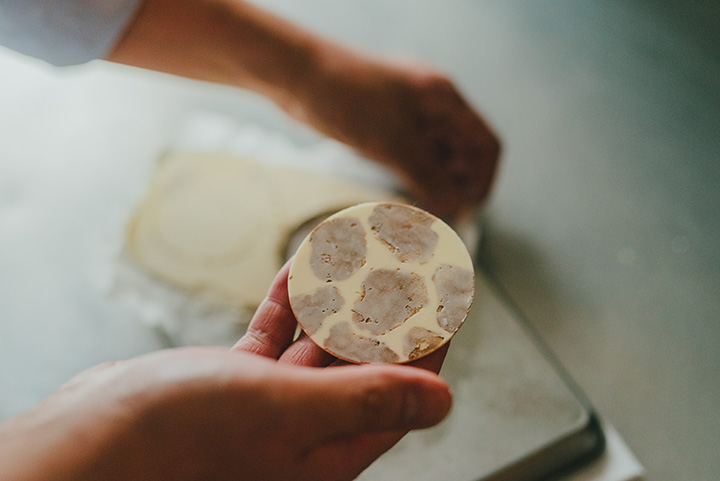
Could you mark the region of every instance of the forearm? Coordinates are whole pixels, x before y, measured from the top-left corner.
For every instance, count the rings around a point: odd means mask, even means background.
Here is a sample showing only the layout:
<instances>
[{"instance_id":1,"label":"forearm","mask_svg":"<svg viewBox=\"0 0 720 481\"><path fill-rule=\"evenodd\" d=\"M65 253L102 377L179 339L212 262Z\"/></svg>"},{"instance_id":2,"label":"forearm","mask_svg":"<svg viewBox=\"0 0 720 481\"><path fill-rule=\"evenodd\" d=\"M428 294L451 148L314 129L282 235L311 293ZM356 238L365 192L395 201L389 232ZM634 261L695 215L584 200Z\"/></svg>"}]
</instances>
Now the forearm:
<instances>
[{"instance_id":1,"label":"forearm","mask_svg":"<svg viewBox=\"0 0 720 481\"><path fill-rule=\"evenodd\" d=\"M30 410L0 423L0 479L19 481L43 481L51 479L57 481L80 481L98 479L110 481L117 479L126 479L129 458L127 446L121 442L129 425L118 416L115 409L107 408L113 403L108 403L98 406L84 406L83 401L73 390L63 389Z\"/></svg>"},{"instance_id":2,"label":"forearm","mask_svg":"<svg viewBox=\"0 0 720 481\"><path fill-rule=\"evenodd\" d=\"M19 416L0 423L0 479L11 479L19 481L37 481L45 479L69 480L76 477L80 454L76 449L79 444L72 433L65 433L66 440L59 439L57 430L47 424L41 419L35 419L33 413L25 413Z\"/></svg>"},{"instance_id":3,"label":"forearm","mask_svg":"<svg viewBox=\"0 0 720 481\"><path fill-rule=\"evenodd\" d=\"M354 148L361 154L386 165L398 175L408 191L428 209L449 219L473 211L487 196L498 164L499 141L492 131L464 99L447 77L431 68L412 64L401 64L350 49L319 37L240 0L145 0L135 19L109 56L109 60L183 76L251 89L269 98L293 116L321 132Z\"/></svg>"},{"instance_id":4,"label":"forearm","mask_svg":"<svg viewBox=\"0 0 720 481\"><path fill-rule=\"evenodd\" d=\"M317 67L319 53L326 44L324 40L267 12L240 0L144 0L136 16L107 58L111 61L187 77L251 89L268 97L283 107L292 108L298 93L306 85L308 76L313 75Z\"/></svg>"}]
</instances>

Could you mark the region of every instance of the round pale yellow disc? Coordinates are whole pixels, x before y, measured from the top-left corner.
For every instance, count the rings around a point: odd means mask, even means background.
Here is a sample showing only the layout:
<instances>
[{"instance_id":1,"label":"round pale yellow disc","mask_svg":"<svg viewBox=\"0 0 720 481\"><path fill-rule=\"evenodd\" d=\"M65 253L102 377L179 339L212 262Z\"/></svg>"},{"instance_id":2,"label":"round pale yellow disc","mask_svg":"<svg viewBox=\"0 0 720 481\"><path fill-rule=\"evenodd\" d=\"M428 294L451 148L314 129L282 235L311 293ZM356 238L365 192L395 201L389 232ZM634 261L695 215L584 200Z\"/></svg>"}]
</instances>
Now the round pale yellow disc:
<instances>
[{"instance_id":1,"label":"round pale yellow disc","mask_svg":"<svg viewBox=\"0 0 720 481\"><path fill-rule=\"evenodd\" d=\"M358 363L392 362L401 363L414 360L433 352L447 342L464 322L470 308L474 292L474 276L472 260L460 238L446 223L421 209L398 203L364 203L341 211L324 220L306 237L297 250L289 273L288 286L291 305L300 326L321 348L342 359Z\"/></svg>"}]
</instances>

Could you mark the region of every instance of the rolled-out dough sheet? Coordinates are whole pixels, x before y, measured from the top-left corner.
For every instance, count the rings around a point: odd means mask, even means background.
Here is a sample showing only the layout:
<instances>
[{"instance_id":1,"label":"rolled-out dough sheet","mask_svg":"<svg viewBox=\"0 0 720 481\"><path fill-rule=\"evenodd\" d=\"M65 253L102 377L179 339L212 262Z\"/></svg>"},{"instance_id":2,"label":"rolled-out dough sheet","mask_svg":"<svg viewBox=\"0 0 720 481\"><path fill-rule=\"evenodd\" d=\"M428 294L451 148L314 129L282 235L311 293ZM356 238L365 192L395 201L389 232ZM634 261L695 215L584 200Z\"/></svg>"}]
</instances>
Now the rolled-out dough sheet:
<instances>
[{"instance_id":1,"label":"rolled-out dough sheet","mask_svg":"<svg viewBox=\"0 0 720 481\"><path fill-rule=\"evenodd\" d=\"M136 209L126 231L126 251L136 264L156 277L186 290L213 292L233 304L255 307L264 297L268 287L282 264L287 243L294 230L308 220L362 202L390 200L396 198L392 193L374 190L354 182L290 167L272 167L244 158L221 153L201 152L172 152L163 158L144 198Z\"/></svg>"}]
</instances>

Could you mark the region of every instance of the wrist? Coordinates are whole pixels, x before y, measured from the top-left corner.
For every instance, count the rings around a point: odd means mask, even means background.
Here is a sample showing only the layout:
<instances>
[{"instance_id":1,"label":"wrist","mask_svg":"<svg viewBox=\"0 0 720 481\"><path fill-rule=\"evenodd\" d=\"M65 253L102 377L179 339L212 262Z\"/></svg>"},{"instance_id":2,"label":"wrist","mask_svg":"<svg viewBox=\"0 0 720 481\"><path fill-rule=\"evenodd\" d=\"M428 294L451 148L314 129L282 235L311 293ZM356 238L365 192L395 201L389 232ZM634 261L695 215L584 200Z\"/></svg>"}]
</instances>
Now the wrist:
<instances>
[{"instance_id":1,"label":"wrist","mask_svg":"<svg viewBox=\"0 0 720 481\"><path fill-rule=\"evenodd\" d=\"M291 116L315 128L321 132L342 141L347 140L342 137L345 122L343 118L352 114L347 107L356 105L355 97L359 94L359 89L353 87L353 83L362 82L367 73L362 57L354 51L324 39L315 39L308 47L308 66L295 84L288 89L288 95L281 100L273 99Z\"/></svg>"}]
</instances>

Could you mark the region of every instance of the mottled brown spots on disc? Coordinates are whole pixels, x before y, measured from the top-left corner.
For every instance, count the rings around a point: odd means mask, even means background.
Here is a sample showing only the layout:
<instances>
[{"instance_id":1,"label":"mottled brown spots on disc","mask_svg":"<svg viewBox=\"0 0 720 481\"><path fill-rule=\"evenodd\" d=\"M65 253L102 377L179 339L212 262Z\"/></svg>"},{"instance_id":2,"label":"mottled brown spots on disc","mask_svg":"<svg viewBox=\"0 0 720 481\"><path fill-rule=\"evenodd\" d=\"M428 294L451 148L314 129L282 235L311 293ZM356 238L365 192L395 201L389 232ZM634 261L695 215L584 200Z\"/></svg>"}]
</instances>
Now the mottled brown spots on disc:
<instances>
[{"instance_id":1,"label":"mottled brown spots on disc","mask_svg":"<svg viewBox=\"0 0 720 481\"><path fill-rule=\"evenodd\" d=\"M290 300L293 311L299 323L309 335L314 334L321 326L323 321L329 316L337 312L344 306L345 302L337 288L334 286L323 286L318 288L310 294L293 296Z\"/></svg>"},{"instance_id":2,"label":"mottled brown spots on disc","mask_svg":"<svg viewBox=\"0 0 720 481\"><path fill-rule=\"evenodd\" d=\"M384 363L398 362L400 360L396 353L393 351L381 341L355 334L350 323L346 321L335 325L331 329L328 337L324 340L323 344L326 349L340 358L353 362Z\"/></svg>"},{"instance_id":3,"label":"mottled brown spots on disc","mask_svg":"<svg viewBox=\"0 0 720 481\"><path fill-rule=\"evenodd\" d=\"M428 301L427 287L419 274L401 272L385 269L378 269L369 273L362 285L361 299L354 304L352 319L357 325L376 335L385 333L401 325L409 318L417 313Z\"/></svg>"},{"instance_id":4,"label":"mottled brown spots on disc","mask_svg":"<svg viewBox=\"0 0 720 481\"><path fill-rule=\"evenodd\" d=\"M357 219L349 218L338 218L324 221L313 231L309 239L311 248L310 265L315 276L324 281L330 282L334 280L341 281L347 279L365 264L367 248L364 229L359 224Z\"/></svg>"},{"instance_id":5,"label":"mottled brown spots on disc","mask_svg":"<svg viewBox=\"0 0 720 481\"><path fill-rule=\"evenodd\" d=\"M444 341L443 337L432 331L421 327L416 326L409 330L403 339L403 353L409 361L422 357L432 352L442 345Z\"/></svg>"},{"instance_id":6,"label":"mottled brown spots on disc","mask_svg":"<svg viewBox=\"0 0 720 481\"><path fill-rule=\"evenodd\" d=\"M401 262L416 262L423 263L428 261L433 256L438 240L438 234L432 230L431 226L435 222L435 218L421 210L400 204L383 203L376 206L368 219L373 233Z\"/></svg>"},{"instance_id":7,"label":"mottled brown spots on disc","mask_svg":"<svg viewBox=\"0 0 720 481\"><path fill-rule=\"evenodd\" d=\"M438 325L449 332L456 332L466 317L472 303L474 291L474 275L472 271L448 264L442 264L436 271L433 278L440 299L437 314Z\"/></svg>"}]
</instances>

